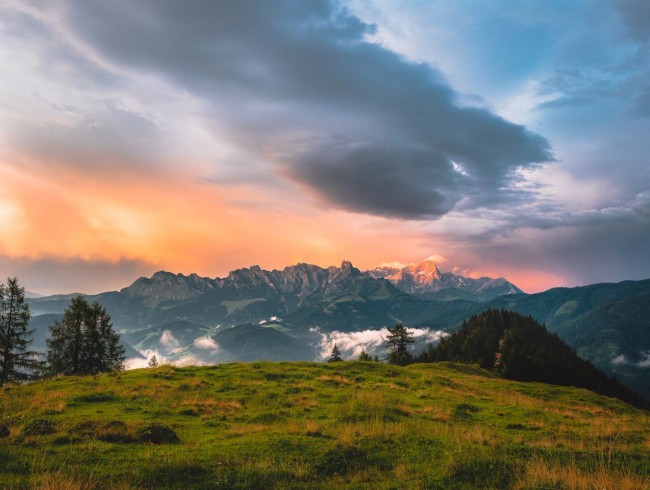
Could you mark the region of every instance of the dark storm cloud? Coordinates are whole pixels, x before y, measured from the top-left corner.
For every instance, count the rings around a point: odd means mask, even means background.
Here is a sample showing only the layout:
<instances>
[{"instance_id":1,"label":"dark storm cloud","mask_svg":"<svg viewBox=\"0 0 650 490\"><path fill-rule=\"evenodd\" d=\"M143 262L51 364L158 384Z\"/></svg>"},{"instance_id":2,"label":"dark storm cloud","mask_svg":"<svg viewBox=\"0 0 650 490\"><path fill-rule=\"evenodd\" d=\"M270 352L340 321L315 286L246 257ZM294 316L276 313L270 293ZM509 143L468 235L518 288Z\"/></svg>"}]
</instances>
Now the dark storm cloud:
<instances>
[{"instance_id":1,"label":"dark storm cloud","mask_svg":"<svg viewBox=\"0 0 650 490\"><path fill-rule=\"evenodd\" d=\"M382 47L363 40L374 29L332 1L255 1L217 2L196 0L187 2L146 0L141 2L88 0L69 3L62 20L77 39L111 62L136 72L158 75L208 102L210 115L250 152L256 150L259 159L272 157L277 172L301 184L334 205L355 211L402 218L431 218L445 214L461 199L470 207L473 195L481 196L481 206L503 201L515 167L552 160L547 141L520 126L510 123L484 109L459 107L457 95L438 72L426 65L411 63Z\"/></svg>"},{"instance_id":2,"label":"dark storm cloud","mask_svg":"<svg viewBox=\"0 0 650 490\"><path fill-rule=\"evenodd\" d=\"M450 168L443 155L436 155L430 149L397 148L386 145L357 143L341 139L311 148L307 154L301 155L291 170L292 174L329 199L349 209L371 210L375 214L407 218L439 216L448 212L457 200L457 193L445 196L444 191L453 188L460 176Z\"/></svg>"},{"instance_id":3,"label":"dark storm cloud","mask_svg":"<svg viewBox=\"0 0 650 490\"><path fill-rule=\"evenodd\" d=\"M650 248L650 234L647 230L650 224L646 219L645 223L622 221L593 226L579 226L549 230L533 238L515 239L501 244L484 243L482 247L473 251L478 259L477 264L486 261L496 267L507 267L532 268L562 277L570 284L576 285L627 280L638 280L650 278L650 263L647 259Z\"/></svg>"}]
</instances>

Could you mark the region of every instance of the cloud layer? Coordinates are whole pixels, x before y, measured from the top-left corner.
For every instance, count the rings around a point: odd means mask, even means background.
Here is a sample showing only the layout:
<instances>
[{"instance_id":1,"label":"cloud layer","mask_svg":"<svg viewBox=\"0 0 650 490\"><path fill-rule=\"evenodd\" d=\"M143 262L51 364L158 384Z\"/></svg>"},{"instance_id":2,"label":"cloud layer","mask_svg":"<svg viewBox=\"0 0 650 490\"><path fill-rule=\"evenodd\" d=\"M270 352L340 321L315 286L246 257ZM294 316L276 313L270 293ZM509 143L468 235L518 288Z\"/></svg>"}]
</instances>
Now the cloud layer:
<instances>
[{"instance_id":1,"label":"cloud layer","mask_svg":"<svg viewBox=\"0 0 650 490\"><path fill-rule=\"evenodd\" d=\"M489 195L497 201L500 189L509 188L513 169L552 159L547 140L482 108L460 106L458 96L439 72L427 65L413 63L365 39L375 28L364 23L335 1L289 2L244 1L230 4L196 0L179 5L174 2L144 1L134 7L131 2L69 2L60 17L75 40L103 61L126 71L157 74L180 90L186 90L208 103L208 116L229 129L229 137L237 139L242 150L267 172L283 175L333 205L352 211L409 219L435 218L449 212L462 197L468 207L474 196L481 196L481 206Z\"/></svg>"},{"instance_id":2,"label":"cloud layer","mask_svg":"<svg viewBox=\"0 0 650 490\"><path fill-rule=\"evenodd\" d=\"M335 331L327 333L320 332L319 328L313 327L310 332L320 336L320 359L323 360L329 358L334 345L338 346L344 360L356 360L363 351L373 356L378 356L381 360L386 356L385 339L389 332L386 327L379 330L368 330L353 332L347 332ZM412 334L415 344L411 347L414 352L422 351L426 348L428 344L439 342L441 338L449 334L442 331L435 331L428 328L408 328L407 330Z\"/></svg>"}]
</instances>

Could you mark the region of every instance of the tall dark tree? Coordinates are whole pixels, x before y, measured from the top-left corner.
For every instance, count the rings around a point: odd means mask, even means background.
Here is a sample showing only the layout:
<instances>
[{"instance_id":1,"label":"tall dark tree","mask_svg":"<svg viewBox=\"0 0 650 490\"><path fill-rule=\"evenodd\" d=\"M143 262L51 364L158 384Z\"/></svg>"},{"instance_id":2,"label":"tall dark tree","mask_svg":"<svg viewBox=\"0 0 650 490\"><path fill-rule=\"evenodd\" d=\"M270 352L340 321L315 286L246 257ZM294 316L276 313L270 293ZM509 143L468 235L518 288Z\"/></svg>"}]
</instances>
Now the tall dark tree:
<instances>
[{"instance_id":1,"label":"tall dark tree","mask_svg":"<svg viewBox=\"0 0 650 490\"><path fill-rule=\"evenodd\" d=\"M343 360L341 356L341 353L337 345L335 344L330 354L330 359L329 357L328 362L339 362Z\"/></svg>"},{"instance_id":2,"label":"tall dark tree","mask_svg":"<svg viewBox=\"0 0 650 490\"><path fill-rule=\"evenodd\" d=\"M406 365L414 361L413 357L409 351L409 346L414 343L413 335L403 324L399 324L392 328L388 328L389 333L384 340L385 345L389 351L387 359L390 364L402 365Z\"/></svg>"},{"instance_id":3,"label":"tall dark tree","mask_svg":"<svg viewBox=\"0 0 650 490\"><path fill-rule=\"evenodd\" d=\"M37 359L38 353L28 349L32 341L33 330L28 329L29 322L31 315L29 307L25 302L24 288L19 285L17 278L8 279L6 285L0 283L0 387L9 381L17 381L29 379L38 371L39 363Z\"/></svg>"},{"instance_id":4,"label":"tall dark tree","mask_svg":"<svg viewBox=\"0 0 650 490\"><path fill-rule=\"evenodd\" d=\"M51 338L47 340L48 349L47 358L48 371L53 374L70 374L85 375L122 369L122 365L125 357L124 347L120 343L120 337L114 330L109 316L104 308L96 302L90 305L81 295L73 298L64 313L63 319L50 327Z\"/></svg>"}]
</instances>

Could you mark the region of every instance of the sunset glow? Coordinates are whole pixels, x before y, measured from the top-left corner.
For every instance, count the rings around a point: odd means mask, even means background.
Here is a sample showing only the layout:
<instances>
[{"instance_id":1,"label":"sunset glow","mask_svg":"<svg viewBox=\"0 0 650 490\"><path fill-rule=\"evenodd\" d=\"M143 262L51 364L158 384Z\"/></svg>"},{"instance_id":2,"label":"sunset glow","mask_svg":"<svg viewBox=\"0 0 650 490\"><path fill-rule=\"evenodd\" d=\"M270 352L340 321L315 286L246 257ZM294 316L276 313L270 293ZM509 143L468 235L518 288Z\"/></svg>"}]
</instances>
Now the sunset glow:
<instances>
[{"instance_id":1,"label":"sunset glow","mask_svg":"<svg viewBox=\"0 0 650 490\"><path fill-rule=\"evenodd\" d=\"M650 74L649 30L650 18L635 15L632 2L604 2L591 16L598 29L572 22L592 6L587 1L545 2L525 9L500 2L483 2L461 30L468 2L436 1L401 5L383 0L327 1L295 5L278 2L188 2L179 13L174 2L60 2L42 4L9 0L0 3L0 120L0 275L18 277L34 293L97 292L125 287L140 276L163 270L214 277L255 264L271 270L304 261L326 267L348 259L361 270L396 261L407 264L438 254L441 269L462 271L470 277L505 277L527 292L594 282L644 278L650 276L650 176L649 169L650 90L645 82Z\"/></svg>"}]
</instances>

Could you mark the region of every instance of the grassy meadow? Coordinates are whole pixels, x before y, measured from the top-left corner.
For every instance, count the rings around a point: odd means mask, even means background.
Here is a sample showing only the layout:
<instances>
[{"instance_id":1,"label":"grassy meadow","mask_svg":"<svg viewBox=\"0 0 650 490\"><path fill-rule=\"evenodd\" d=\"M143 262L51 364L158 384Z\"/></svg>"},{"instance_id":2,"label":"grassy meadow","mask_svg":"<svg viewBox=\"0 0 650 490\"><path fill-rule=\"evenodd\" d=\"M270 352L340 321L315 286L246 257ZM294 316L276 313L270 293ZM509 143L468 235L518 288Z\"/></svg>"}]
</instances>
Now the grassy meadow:
<instances>
[{"instance_id":1,"label":"grassy meadow","mask_svg":"<svg viewBox=\"0 0 650 490\"><path fill-rule=\"evenodd\" d=\"M0 387L0 488L80 489L85 488L265 488L472 489L650 489L650 414L618 401L580 389L507 381L474 366L445 363L411 365L403 368L375 362L307 363L259 363L176 368L171 365L92 377L60 377L19 386Z\"/></svg>"}]
</instances>

